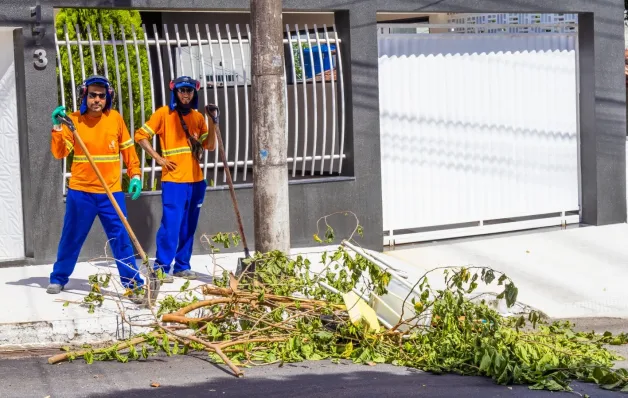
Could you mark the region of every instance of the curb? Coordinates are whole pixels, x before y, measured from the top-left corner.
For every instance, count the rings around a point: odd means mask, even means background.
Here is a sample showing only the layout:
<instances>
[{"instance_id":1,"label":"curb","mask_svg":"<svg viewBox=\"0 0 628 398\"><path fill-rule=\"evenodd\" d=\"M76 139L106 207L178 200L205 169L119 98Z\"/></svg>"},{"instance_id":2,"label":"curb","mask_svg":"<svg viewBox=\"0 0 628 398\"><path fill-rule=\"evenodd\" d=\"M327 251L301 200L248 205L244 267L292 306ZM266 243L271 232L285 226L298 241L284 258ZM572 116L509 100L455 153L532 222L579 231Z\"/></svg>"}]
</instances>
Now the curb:
<instances>
[{"instance_id":1,"label":"curb","mask_svg":"<svg viewBox=\"0 0 628 398\"><path fill-rule=\"evenodd\" d=\"M153 329L146 327L131 326L123 321L120 315L107 316L49 321L41 321L6 324L0 324L0 352L30 349L36 349L54 346L58 347L88 344L92 345L106 343L112 343L119 340L123 340ZM142 322L139 318L146 315L142 314L134 316L128 316L132 322Z\"/></svg>"}]
</instances>

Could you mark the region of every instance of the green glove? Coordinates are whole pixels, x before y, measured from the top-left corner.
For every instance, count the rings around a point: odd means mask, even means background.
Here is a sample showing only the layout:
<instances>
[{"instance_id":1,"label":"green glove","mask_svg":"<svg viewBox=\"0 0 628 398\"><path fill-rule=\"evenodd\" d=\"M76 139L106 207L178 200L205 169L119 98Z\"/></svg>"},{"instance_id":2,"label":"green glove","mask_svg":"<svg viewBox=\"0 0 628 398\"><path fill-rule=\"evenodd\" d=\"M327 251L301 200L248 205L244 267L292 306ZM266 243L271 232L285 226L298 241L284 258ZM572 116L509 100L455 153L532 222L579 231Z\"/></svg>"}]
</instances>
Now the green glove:
<instances>
[{"instance_id":1,"label":"green glove","mask_svg":"<svg viewBox=\"0 0 628 398\"><path fill-rule=\"evenodd\" d=\"M60 124L58 120L57 121L57 116L61 116L64 117L66 116L65 111L65 107L63 106L57 106L59 107L55 108L51 115L52 124L54 125L58 125Z\"/></svg>"},{"instance_id":2,"label":"green glove","mask_svg":"<svg viewBox=\"0 0 628 398\"><path fill-rule=\"evenodd\" d=\"M142 189L141 181L139 177L135 176L130 180L130 183L128 193L131 194L132 192L132 200L134 200L138 199L141 193Z\"/></svg>"}]
</instances>

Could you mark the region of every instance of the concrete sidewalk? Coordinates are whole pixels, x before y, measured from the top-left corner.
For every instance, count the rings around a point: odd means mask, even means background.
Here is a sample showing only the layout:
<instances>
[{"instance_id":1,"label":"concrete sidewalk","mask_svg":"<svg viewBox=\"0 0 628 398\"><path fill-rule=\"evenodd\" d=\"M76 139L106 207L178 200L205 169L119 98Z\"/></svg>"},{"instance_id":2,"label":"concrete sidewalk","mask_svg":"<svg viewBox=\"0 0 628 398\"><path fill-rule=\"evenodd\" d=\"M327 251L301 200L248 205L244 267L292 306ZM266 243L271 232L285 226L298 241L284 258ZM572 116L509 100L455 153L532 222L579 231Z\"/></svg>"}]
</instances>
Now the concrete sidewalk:
<instances>
[{"instance_id":1,"label":"concrete sidewalk","mask_svg":"<svg viewBox=\"0 0 628 398\"><path fill-rule=\"evenodd\" d=\"M445 266L487 266L504 273L511 278L519 290L519 301L542 311L552 318L628 318L628 224L618 224L599 227L579 227L562 230L540 230L485 237L481 237L397 247L385 253L402 264L417 278L428 270ZM498 291L495 287L484 291Z\"/></svg>"},{"instance_id":2,"label":"concrete sidewalk","mask_svg":"<svg viewBox=\"0 0 628 398\"><path fill-rule=\"evenodd\" d=\"M394 267L403 271L410 281L416 281L426 271L437 267L469 265L488 266L508 274L519 288L519 302L540 310L552 318L628 318L628 224L599 227L587 227L548 231L541 230L488 237L481 237L402 247L385 252L383 256ZM109 299L92 314L79 304L89 292L88 276L105 269L117 275L114 263L79 263L64 293L55 296L46 294L45 290L52 265L17 267L0 269L0 301L4 304L0 316L0 350L10 348L91 344L127 338L144 330L123 323L115 300ZM191 282L191 287L210 282L214 269L209 255L199 255L192 258L192 269L203 275L202 279ZM151 312L123 299L125 314L133 321L139 323L151 321ZM312 263L313 270L319 262L322 251L334 251L337 245L305 249L293 249L292 254L303 253ZM239 253L217 255L217 264L226 270L235 271ZM175 283L161 286L160 297L178 292L185 280L175 278ZM622 331L623 319L614 319L614 332ZM443 278L433 276L430 280L433 286ZM479 291L499 291L495 288L487 290L480 285ZM627 319L623 330L628 331ZM72 302L67 306L62 305L67 301Z\"/></svg>"},{"instance_id":3,"label":"concrete sidewalk","mask_svg":"<svg viewBox=\"0 0 628 398\"><path fill-rule=\"evenodd\" d=\"M64 291L57 295L50 295L45 292L53 264L46 265L0 268L0 302L3 308L0 312L0 350L9 350L34 347L91 344L123 339L149 329L124 324L120 315L121 309L133 323L146 324L154 319L150 311L119 296L124 290L116 290L113 283L106 291L118 297L105 299L103 305L90 314L87 306L81 305L82 300L90 293L89 276L98 273L111 273L119 286L117 269L113 261L79 262ZM214 271L214 266L210 255L198 255L192 257L191 264L193 270L201 274L201 278L190 283L189 289L211 282ZM242 253L216 254L216 275L222 275L223 270L235 272L239 256L243 257ZM314 264L320 263L321 252L335 250L338 246L326 246L306 249L293 249L294 254L301 253ZM169 294L176 295L186 280L176 277L174 283L161 285L158 301ZM65 301L70 303L64 306Z\"/></svg>"}]
</instances>

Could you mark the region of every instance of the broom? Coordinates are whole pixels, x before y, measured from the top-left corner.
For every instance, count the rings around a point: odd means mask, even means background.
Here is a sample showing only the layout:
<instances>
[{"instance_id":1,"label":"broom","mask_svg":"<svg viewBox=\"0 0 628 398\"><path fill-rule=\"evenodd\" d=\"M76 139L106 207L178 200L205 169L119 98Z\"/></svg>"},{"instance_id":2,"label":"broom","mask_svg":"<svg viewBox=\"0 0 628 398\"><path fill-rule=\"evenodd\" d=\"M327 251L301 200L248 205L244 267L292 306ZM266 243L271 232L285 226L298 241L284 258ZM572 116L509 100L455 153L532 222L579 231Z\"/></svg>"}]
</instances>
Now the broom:
<instances>
[{"instance_id":1,"label":"broom","mask_svg":"<svg viewBox=\"0 0 628 398\"><path fill-rule=\"evenodd\" d=\"M236 218L237 220L238 226L244 249L245 258L238 258L238 263L236 271L236 276L239 276L245 269L243 260L251 258L246 239L236 197L230 172L218 123L220 112L219 108L215 105L206 105L205 108L207 115L211 117L211 112L216 111L215 123L218 131L216 135L217 137L219 150L225 171ZM247 271L252 273L255 272L255 264L253 261L249 266Z\"/></svg>"}]
</instances>

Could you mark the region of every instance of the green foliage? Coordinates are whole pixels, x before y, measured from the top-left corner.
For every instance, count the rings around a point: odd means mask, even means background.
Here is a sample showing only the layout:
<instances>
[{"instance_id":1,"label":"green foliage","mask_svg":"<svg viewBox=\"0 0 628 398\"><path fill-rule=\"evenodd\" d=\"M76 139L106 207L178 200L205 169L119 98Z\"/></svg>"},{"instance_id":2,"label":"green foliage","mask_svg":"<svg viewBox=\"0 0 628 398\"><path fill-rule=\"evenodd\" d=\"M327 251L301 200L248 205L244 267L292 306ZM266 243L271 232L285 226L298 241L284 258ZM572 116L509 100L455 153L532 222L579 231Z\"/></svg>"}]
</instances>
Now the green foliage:
<instances>
[{"instance_id":1,"label":"green foliage","mask_svg":"<svg viewBox=\"0 0 628 398\"><path fill-rule=\"evenodd\" d=\"M85 78L94 74L92 59L96 65L96 74L105 75L105 59L107 64L107 77L114 86L116 95L112 108L120 111L130 132L140 127L152 114L152 92L150 82L148 57L145 45L139 41L137 53L133 42L127 43L127 51L129 64L127 68L122 32L123 27L126 40L133 40L133 28L138 41L143 40L144 34L139 11L130 10L62 8L57 16L55 26L57 38L65 38L65 25L67 24L68 36L70 40L77 40L77 24L81 40L88 40L88 26L91 31L94 57L88 43L82 46L81 52L76 44L70 45L74 80L72 82L67 46L60 46L59 51L63 74L64 99L68 111L74 111L72 86L77 87L83 80L80 56L82 52ZM98 29L100 23L104 40L109 42L112 38L110 26L112 26L117 45L105 44L105 54L103 55ZM77 111L80 106L79 98L75 90L76 100L75 104ZM123 180L123 190L128 186L128 176ZM141 161L141 148L136 144L136 150ZM61 86L59 86L58 99L61 104ZM118 62L115 61L114 46L117 53ZM71 157L68 157L68 171L71 164ZM137 54L139 54L140 64L138 69ZM142 104L145 118L142 120ZM140 94L140 72L142 89ZM150 157L146 154L146 160L151 161ZM61 73L57 64L57 74ZM116 71L116 64L119 71L119 77ZM129 90L129 73L131 78ZM131 124L131 113L134 117Z\"/></svg>"},{"instance_id":2,"label":"green foliage","mask_svg":"<svg viewBox=\"0 0 628 398\"><path fill-rule=\"evenodd\" d=\"M109 287L111 279L110 273L105 275L91 275L87 278L90 285L90 291L88 295L84 297L83 302L88 308L88 313L94 313L96 306L101 307L104 301L104 297L102 293L102 289ZM64 306L68 306L65 303Z\"/></svg>"},{"instance_id":3,"label":"green foliage","mask_svg":"<svg viewBox=\"0 0 628 398\"><path fill-rule=\"evenodd\" d=\"M297 81L298 83L303 77L303 71L301 65L301 51L299 47L299 43L293 38L292 50L293 54L294 64ZM310 47L310 43L304 39L302 39L301 46L302 49L308 48ZM304 57L306 56L304 53Z\"/></svg>"},{"instance_id":4,"label":"green foliage","mask_svg":"<svg viewBox=\"0 0 628 398\"><path fill-rule=\"evenodd\" d=\"M210 237L204 236L202 240L208 244L208 248L211 253L218 253L221 251L219 245L226 249L231 247L235 247L239 245L241 238L239 234L234 232L228 233L220 232Z\"/></svg>"},{"instance_id":5,"label":"green foliage","mask_svg":"<svg viewBox=\"0 0 628 398\"><path fill-rule=\"evenodd\" d=\"M114 86L116 93L116 102L112 107L118 111L121 100L123 117L130 129L130 110L133 110L135 128L141 127L142 121L141 117L140 86L139 74L135 47L133 43L127 44L129 67L127 71L124 48L122 41L122 27L124 28L126 40L133 40L132 28L135 29L137 39L142 40L144 35L141 18L139 12L134 10L85 9L65 8L60 10L55 23L57 37L64 38L64 27L67 23L68 34L70 40L77 40L76 24L82 40L87 40L87 30L89 25L92 35L97 74L105 75L103 54L99 39L98 24L102 26L103 37L105 41L111 40L110 25L114 28L114 39L118 42L116 46L121 87L118 87L114 54L114 46L110 44L105 44L105 49L108 72L107 76ZM143 104L146 119L152 114L148 58L144 44L138 43L144 100ZM66 107L71 108L72 104L71 79L67 47L60 45L60 52L63 71ZM75 45L71 45L75 87L81 83L82 77L79 48ZM86 77L94 73L90 45L82 45L82 51ZM131 93L128 85L128 71L131 75ZM130 92L132 96L132 106L130 106ZM77 110L80 105L77 98Z\"/></svg>"}]
</instances>

